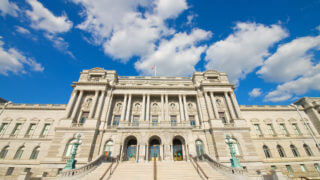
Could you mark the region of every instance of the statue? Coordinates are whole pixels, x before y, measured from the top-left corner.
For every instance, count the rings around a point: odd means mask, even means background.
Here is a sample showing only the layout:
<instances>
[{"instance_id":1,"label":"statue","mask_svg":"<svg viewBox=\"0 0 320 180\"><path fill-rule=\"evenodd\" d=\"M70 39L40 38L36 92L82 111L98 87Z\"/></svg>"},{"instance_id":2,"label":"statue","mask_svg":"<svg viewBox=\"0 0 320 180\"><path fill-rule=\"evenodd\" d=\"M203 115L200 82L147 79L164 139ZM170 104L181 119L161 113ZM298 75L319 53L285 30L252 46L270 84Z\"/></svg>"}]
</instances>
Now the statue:
<instances>
[{"instance_id":1,"label":"statue","mask_svg":"<svg viewBox=\"0 0 320 180\"><path fill-rule=\"evenodd\" d=\"M230 151L231 157L230 162L231 160L231 167L235 167L237 168L241 167L239 160L237 157L235 157L236 152L235 151L233 147L233 144L237 142L235 140L231 138L229 134L226 135L226 141L225 139L226 144L228 144Z\"/></svg>"},{"instance_id":2,"label":"statue","mask_svg":"<svg viewBox=\"0 0 320 180\"><path fill-rule=\"evenodd\" d=\"M80 139L81 135L79 134L78 134L71 153L70 160L69 158L66 162L66 167L65 165L64 169L75 169L75 166L77 161L75 159L76 154L78 147L80 144Z\"/></svg>"}]
</instances>

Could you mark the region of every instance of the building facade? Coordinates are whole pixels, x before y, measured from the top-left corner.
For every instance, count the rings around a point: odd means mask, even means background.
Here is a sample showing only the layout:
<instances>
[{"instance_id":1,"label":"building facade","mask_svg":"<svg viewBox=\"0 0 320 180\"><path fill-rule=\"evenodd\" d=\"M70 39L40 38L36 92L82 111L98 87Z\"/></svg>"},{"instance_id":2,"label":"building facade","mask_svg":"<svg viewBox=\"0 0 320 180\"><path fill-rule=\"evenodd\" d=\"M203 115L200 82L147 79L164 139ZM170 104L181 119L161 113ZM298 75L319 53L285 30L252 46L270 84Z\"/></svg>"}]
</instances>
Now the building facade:
<instances>
[{"instance_id":1,"label":"building facade","mask_svg":"<svg viewBox=\"0 0 320 180\"><path fill-rule=\"evenodd\" d=\"M239 106L235 95L233 91L235 87L229 82L226 74L212 70L201 72L195 72L192 77L118 76L116 72L99 68L82 71L78 81L73 83L73 90L68 104L18 104L0 105L2 112L0 120L0 177L17 178L23 171L32 172L32 177L56 177L65 166L65 162L70 156L77 134L81 133L81 143L77 152L77 166L81 166L86 164L102 154L114 157L119 156L122 161L133 161L139 163L147 162L155 158L160 161L174 161L189 160L190 156L197 156L205 154L222 164L230 166L230 153L229 148L225 141L226 135L230 135L235 142L233 146L243 168L247 170L249 174L264 174L273 169L279 170L290 177L319 177L320 171L320 152L316 144L319 140L320 124L319 112L320 98L303 98L297 102L297 109L293 106Z\"/></svg>"}]
</instances>

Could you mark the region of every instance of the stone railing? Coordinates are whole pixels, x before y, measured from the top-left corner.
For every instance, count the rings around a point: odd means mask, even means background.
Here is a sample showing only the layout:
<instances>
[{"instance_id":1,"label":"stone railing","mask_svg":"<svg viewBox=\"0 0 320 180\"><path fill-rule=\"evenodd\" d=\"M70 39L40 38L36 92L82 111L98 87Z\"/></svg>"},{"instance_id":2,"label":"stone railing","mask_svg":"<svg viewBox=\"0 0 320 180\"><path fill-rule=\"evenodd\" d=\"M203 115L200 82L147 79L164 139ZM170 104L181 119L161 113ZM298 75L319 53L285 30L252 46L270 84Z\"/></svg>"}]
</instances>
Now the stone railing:
<instances>
[{"instance_id":1,"label":"stone railing","mask_svg":"<svg viewBox=\"0 0 320 180\"><path fill-rule=\"evenodd\" d=\"M198 165L197 159L198 158L194 157L190 154L189 156L192 164L196 170L200 177L202 177L204 179L209 179L209 178L199 164Z\"/></svg>"},{"instance_id":2,"label":"stone railing","mask_svg":"<svg viewBox=\"0 0 320 180\"><path fill-rule=\"evenodd\" d=\"M80 177L84 176L89 173L95 169L103 162L113 162L116 158L111 157L107 157L103 154L102 154L95 159L89 163L81 167L71 170L63 170L59 176L59 179L75 179L75 177Z\"/></svg>"},{"instance_id":3,"label":"stone railing","mask_svg":"<svg viewBox=\"0 0 320 180\"><path fill-rule=\"evenodd\" d=\"M221 164L221 163L214 160L208 155L207 154L203 154L203 155L197 157L198 159L207 161L210 165L211 167L219 169L227 173L236 174L244 175L248 172L244 169L236 168L229 167L225 165Z\"/></svg>"}]
</instances>

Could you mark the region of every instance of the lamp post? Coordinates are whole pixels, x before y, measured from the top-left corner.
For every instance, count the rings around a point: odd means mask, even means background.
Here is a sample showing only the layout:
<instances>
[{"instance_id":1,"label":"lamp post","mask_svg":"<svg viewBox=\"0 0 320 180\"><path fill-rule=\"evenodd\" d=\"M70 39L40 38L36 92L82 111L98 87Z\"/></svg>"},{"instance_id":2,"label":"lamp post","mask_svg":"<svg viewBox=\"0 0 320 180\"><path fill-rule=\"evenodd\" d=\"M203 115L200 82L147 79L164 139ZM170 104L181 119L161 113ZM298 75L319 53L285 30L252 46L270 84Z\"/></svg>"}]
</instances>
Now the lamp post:
<instances>
[{"instance_id":1,"label":"lamp post","mask_svg":"<svg viewBox=\"0 0 320 180\"><path fill-rule=\"evenodd\" d=\"M305 119L304 119L299 111L298 107L296 106L298 105L292 104L290 106L295 108L301 119L304 123L308 131L312 137L316 145L316 146L320 152L320 144L317 140L315 136L307 123Z\"/></svg>"},{"instance_id":2,"label":"lamp post","mask_svg":"<svg viewBox=\"0 0 320 180\"><path fill-rule=\"evenodd\" d=\"M2 108L1 112L0 113L0 117L1 115L4 111L6 107L10 104L13 104L11 103L13 102L10 101L6 102Z\"/></svg>"},{"instance_id":3,"label":"lamp post","mask_svg":"<svg viewBox=\"0 0 320 180\"><path fill-rule=\"evenodd\" d=\"M225 141L228 146L229 146L231 157L230 162L231 160L231 167L235 167L237 168L241 167L239 160L235 155L236 154L233 147L233 144L237 142L235 140L231 138L229 134L226 135L226 139Z\"/></svg>"},{"instance_id":4,"label":"lamp post","mask_svg":"<svg viewBox=\"0 0 320 180\"><path fill-rule=\"evenodd\" d=\"M66 162L66 167L65 165L64 169L75 169L75 166L77 161L75 160L76 152L78 148L78 147L80 144L80 139L81 135L79 133L77 136L76 142L73 143L73 145L74 145L71 153L70 160L69 158Z\"/></svg>"}]
</instances>

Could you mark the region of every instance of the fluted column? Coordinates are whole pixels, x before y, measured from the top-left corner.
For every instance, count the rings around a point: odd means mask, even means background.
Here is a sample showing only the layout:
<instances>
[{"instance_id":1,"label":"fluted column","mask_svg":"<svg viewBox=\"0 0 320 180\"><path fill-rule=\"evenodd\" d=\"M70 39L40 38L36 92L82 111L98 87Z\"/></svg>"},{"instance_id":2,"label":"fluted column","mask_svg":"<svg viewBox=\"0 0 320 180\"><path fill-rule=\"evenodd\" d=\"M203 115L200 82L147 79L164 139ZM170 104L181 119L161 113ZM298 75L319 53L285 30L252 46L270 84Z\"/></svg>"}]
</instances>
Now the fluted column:
<instances>
[{"instance_id":1,"label":"fluted column","mask_svg":"<svg viewBox=\"0 0 320 180\"><path fill-rule=\"evenodd\" d=\"M165 120L164 115L164 94L161 94L161 119L160 117L159 122L162 120Z\"/></svg>"},{"instance_id":2,"label":"fluted column","mask_svg":"<svg viewBox=\"0 0 320 180\"><path fill-rule=\"evenodd\" d=\"M80 90L80 92L77 98L76 105L75 103L75 108L73 110L71 118L74 120L75 117L79 109L80 104L82 99L83 94L83 90Z\"/></svg>"},{"instance_id":3,"label":"fluted column","mask_svg":"<svg viewBox=\"0 0 320 180\"><path fill-rule=\"evenodd\" d=\"M148 94L147 97L147 103L146 116L146 121L149 121L150 115L150 94Z\"/></svg>"},{"instance_id":4,"label":"fluted column","mask_svg":"<svg viewBox=\"0 0 320 180\"><path fill-rule=\"evenodd\" d=\"M127 104L127 94L125 94L124 97L122 108L121 116L120 121L124 121L125 117L126 108Z\"/></svg>"},{"instance_id":5,"label":"fluted column","mask_svg":"<svg viewBox=\"0 0 320 180\"><path fill-rule=\"evenodd\" d=\"M209 118L210 120L215 118L214 117L214 116L212 104L210 98L208 96L207 92L204 92L206 104L208 109Z\"/></svg>"},{"instance_id":6,"label":"fluted column","mask_svg":"<svg viewBox=\"0 0 320 180\"><path fill-rule=\"evenodd\" d=\"M233 120L236 119L234 112L234 110L231 103L230 98L227 92L224 92L224 93L226 100L229 111L231 115L231 119Z\"/></svg>"},{"instance_id":7,"label":"fluted column","mask_svg":"<svg viewBox=\"0 0 320 180\"><path fill-rule=\"evenodd\" d=\"M180 117L180 122L181 122L185 119L184 116L184 112L182 104L182 98L180 94L179 97L179 103Z\"/></svg>"},{"instance_id":8,"label":"fluted column","mask_svg":"<svg viewBox=\"0 0 320 180\"><path fill-rule=\"evenodd\" d=\"M94 99L91 106L89 114L89 117L90 119L93 118L95 109L97 102L99 94L99 91L95 91L95 94Z\"/></svg>"},{"instance_id":9,"label":"fluted column","mask_svg":"<svg viewBox=\"0 0 320 180\"><path fill-rule=\"evenodd\" d=\"M74 105L76 100L76 96L78 93L78 91L76 90L74 90L71 95L71 97L69 101L66 109L66 113L65 117L68 118L70 117L71 112L72 108Z\"/></svg>"},{"instance_id":10,"label":"fluted column","mask_svg":"<svg viewBox=\"0 0 320 180\"><path fill-rule=\"evenodd\" d=\"M185 121L189 121L189 116L188 115L187 108L186 95L183 95L183 104L185 116Z\"/></svg>"},{"instance_id":11,"label":"fluted column","mask_svg":"<svg viewBox=\"0 0 320 180\"><path fill-rule=\"evenodd\" d=\"M196 97L197 103L197 110L199 115L199 119L198 117L199 120L199 123L202 124L203 124L203 117L200 101L197 93Z\"/></svg>"},{"instance_id":12,"label":"fluted column","mask_svg":"<svg viewBox=\"0 0 320 180\"><path fill-rule=\"evenodd\" d=\"M142 120L145 121L145 102L146 96L147 95L143 94L142 101Z\"/></svg>"},{"instance_id":13,"label":"fluted column","mask_svg":"<svg viewBox=\"0 0 320 180\"><path fill-rule=\"evenodd\" d=\"M129 96L127 107L126 118L125 117L126 121L129 121L130 118L131 104L132 95L130 93Z\"/></svg>"},{"instance_id":14,"label":"fluted column","mask_svg":"<svg viewBox=\"0 0 320 180\"><path fill-rule=\"evenodd\" d=\"M236 98L234 92L232 92L230 93L232 101L236 111L237 116L239 119L243 119L243 117L242 117L240 108Z\"/></svg>"},{"instance_id":15,"label":"fluted column","mask_svg":"<svg viewBox=\"0 0 320 180\"><path fill-rule=\"evenodd\" d=\"M168 94L166 94L165 97L165 104L166 112L165 116L166 118L165 117L166 121L169 121L169 109L168 98Z\"/></svg>"},{"instance_id":16,"label":"fluted column","mask_svg":"<svg viewBox=\"0 0 320 180\"><path fill-rule=\"evenodd\" d=\"M212 93L211 91L210 96L212 102L214 114L216 119L219 119L219 115L218 110L216 103L216 99L215 99L213 91Z\"/></svg>"},{"instance_id":17,"label":"fluted column","mask_svg":"<svg viewBox=\"0 0 320 180\"><path fill-rule=\"evenodd\" d=\"M95 115L94 119L99 119L101 114L102 108L103 103L106 91L102 91L100 96L98 104Z\"/></svg>"}]
</instances>

